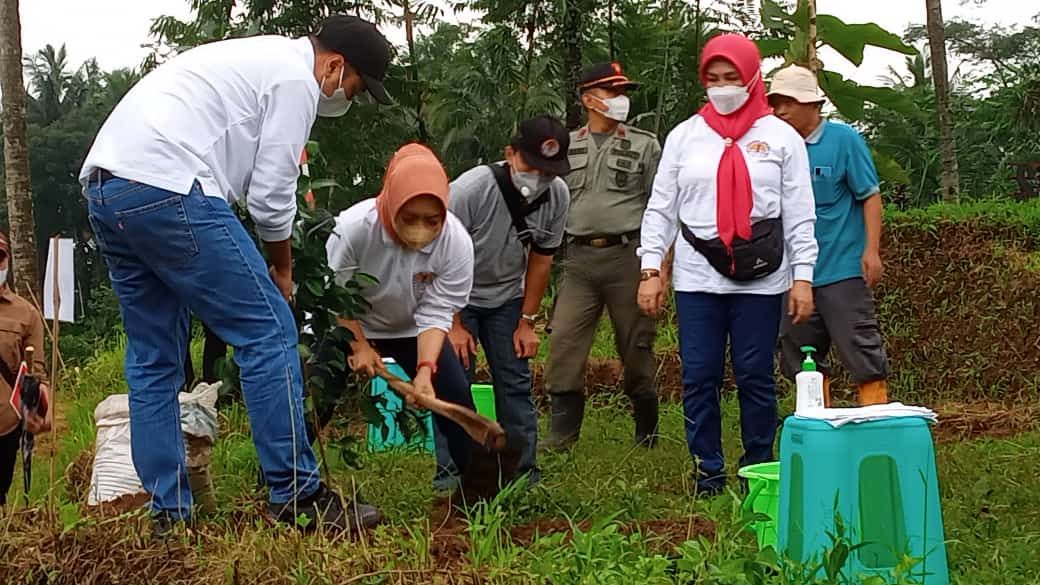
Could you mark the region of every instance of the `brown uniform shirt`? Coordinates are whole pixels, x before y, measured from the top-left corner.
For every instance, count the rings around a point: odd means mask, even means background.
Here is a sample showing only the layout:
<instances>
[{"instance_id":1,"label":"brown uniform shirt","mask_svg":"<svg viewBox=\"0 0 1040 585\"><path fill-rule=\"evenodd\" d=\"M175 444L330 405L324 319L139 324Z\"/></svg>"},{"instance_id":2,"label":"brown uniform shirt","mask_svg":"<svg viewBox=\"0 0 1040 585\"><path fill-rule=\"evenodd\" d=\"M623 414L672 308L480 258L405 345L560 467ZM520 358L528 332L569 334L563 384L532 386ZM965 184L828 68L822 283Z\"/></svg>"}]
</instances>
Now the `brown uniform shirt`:
<instances>
[{"instance_id":1,"label":"brown uniform shirt","mask_svg":"<svg viewBox=\"0 0 1040 585\"><path fill-rule=\"evenodd\" d=\"M13 292L5 285L0 285L0 358L12 374L16 376L24 355L25 348L32 345L35 349L32 371L41 381L45 381L46 363L44 348L44 328L42 319L38 311L27 301ZM8 382L0 375L0 435L7 434L16 428L20 420L10 404L12 388Z\"/></svg>"},{"instance_id":2,"label":"brown uniform shirt","mask_svg":"<svg viewBox=\"0 0 1040 585\"><path fill-rule=\"evenodd\" d=\"M599 144L587 126L571 133L569 156L572 172L565 177L571 195L566 232L572 236L594 236L619 235L639 230L653 184L661 154L661 148L656 135L638 128L622 124Z\"/></svg>"}]
</instances>

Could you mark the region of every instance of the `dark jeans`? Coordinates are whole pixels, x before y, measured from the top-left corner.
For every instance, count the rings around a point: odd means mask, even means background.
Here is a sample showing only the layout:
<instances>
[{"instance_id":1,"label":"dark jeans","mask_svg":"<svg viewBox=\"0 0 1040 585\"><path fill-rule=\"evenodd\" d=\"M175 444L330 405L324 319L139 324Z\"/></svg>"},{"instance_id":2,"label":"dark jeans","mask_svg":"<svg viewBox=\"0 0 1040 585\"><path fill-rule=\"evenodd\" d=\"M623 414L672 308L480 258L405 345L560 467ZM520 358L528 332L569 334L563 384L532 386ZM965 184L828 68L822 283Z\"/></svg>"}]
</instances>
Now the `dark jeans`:
<instances>
[{"instance_id":1,"label":"dark jeans","mask_svg":"<svg viewBox=\"0 0 1040 585\"><path fill-rule=\"evenodd\" d=\"M20 448L21 428L20 425L13 431L0 437L0 506L5 505L8 492L13 482L18 452Z\"/></svg>"},{"instance_id":2,"label":"dark jeans","mask_svg":"<svg viewBox=\"0 0 1040 585\"><path fill-rule=\"evenodd\" d=\"M726 342L730 342L732 365L738 389L744 454L740 466L772 461L777 421L774 358L782 309L782 295L723 295L676 292L683 377L686 436L690 453L698 467L698 488L702 491L720 490L725 486L724 459L721 438L720 392L723 379Z\"/></svg>"},{"instance_id":3,"label":"dark jeans","mask_svg":"<svg viewBox=\"0 0 1040 585\"><path fill-rule=\"evenodd\" d=\"M494 388L496 416L510 439L511 446L520 449L520 458L517 470L518 475L529 474L529 480L532 485L541 479L536 463L537 431L537 412L532 396L532 380L528 360L517 358L513 340L513 335L522 314L523 298L510 301L498 308L488 309L470 306L461 311L461 318L464 326L482 346L489 365ZM442 449L437 449L438 470L451 469L448 454ZM469 377L471 384L474 376L476 357L471 355Z\"/></svg>"}]
</instances>

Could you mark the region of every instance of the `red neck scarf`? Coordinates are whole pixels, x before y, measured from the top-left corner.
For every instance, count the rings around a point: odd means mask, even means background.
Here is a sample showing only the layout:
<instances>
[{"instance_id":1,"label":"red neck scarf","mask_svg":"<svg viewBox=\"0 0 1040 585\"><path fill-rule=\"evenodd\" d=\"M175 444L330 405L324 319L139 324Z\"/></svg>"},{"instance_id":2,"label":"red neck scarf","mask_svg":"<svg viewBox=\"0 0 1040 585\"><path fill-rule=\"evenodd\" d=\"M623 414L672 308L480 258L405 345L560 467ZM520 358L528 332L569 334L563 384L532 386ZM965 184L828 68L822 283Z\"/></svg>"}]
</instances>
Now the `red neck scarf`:
<instances>
[{"instance_id":1,"label":"red neck scarf","mask_svg":"<svg viewBox=\"0 0 1040 585\"><path fill-rule=\"evenodd\" d=\"M745 84L751 81L748 100L742 108L728 115L721 115L709 101L699 112L708 125L727 142L717 170L717 226L720 238L728 248L736 236L746 240L751 238L751 224L750 217L753 205L751 180L743 153L736 143L753 125L757 120L772 113L766 97L765 86L760 72L761 60L759 51L754 42L740 34L724 34L714 38L706 44L700 63L700 73L702 85L707 86L706 72L709 63L717 59L729 60L740 73Z\"/></svg>"}]
</instances>

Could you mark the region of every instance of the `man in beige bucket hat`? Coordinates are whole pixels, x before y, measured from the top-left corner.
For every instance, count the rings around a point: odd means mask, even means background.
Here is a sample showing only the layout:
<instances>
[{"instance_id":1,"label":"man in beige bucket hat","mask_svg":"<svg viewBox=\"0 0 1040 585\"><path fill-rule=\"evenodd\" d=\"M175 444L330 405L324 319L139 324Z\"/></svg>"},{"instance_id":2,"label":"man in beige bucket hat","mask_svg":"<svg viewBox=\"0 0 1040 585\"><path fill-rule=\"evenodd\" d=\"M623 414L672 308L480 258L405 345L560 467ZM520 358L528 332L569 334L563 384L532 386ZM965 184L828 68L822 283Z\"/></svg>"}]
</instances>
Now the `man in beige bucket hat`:
<instances>
[{"instance_id":1,"label":"man in beige bucket hat","mask_svg":"<svg viewBox=\"0 0 1040 585\"><path fill-rule=\"evenodd\" d=\"M776 115L796 129L806 140L816 206L816 236L820 249L814 276L815 311L808 322L795 326L786 317L781 330L781 364L784 375L793 379L800 369L803 346L812 346L818 350L820 371L825 375L825 403L830 404L829 385L830 364L827 358L832 343L836 346L844 365L857 385L860 405L886 403L888 368L871 292L883 275L880 247L882 224L882 204L877 173L870 149L860 134L849 125L823 118L822 109L825 100L813 71L793 65L776 72L767 95Z\"/></svg>"}]
</instances>

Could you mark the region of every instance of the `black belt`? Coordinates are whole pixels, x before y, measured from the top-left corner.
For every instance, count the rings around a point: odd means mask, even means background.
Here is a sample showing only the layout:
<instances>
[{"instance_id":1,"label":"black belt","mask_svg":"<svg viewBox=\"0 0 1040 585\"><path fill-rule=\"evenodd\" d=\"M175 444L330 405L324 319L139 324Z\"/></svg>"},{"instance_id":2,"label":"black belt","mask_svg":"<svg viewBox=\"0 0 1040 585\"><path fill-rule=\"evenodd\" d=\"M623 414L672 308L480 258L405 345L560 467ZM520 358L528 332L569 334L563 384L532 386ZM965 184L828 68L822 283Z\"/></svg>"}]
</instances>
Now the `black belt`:
<instances>
[{"instance_id":1,"label":"black belt","mask_svg":"<svg viewBox=\"0 0 1040 585\"><path fill-rule=\"evenodd\" d=\"M103 184L109 180L116 178L113 174L106 170L102 169L97 169L92 173L88 182L93 183Z\"/></svg>"},{"instance_id":2,"label":"black belt","mask_svg":"<svg viewBox=\"0 0 1040 585\"><path fill-rule=\"evenodd\" d=\"M568 243L599 248L606 248L621 245L625 245L638 239L641 230L635 230L623 234L613 235L573 236L569 236Z\"/></svg>"}]
</instances>

